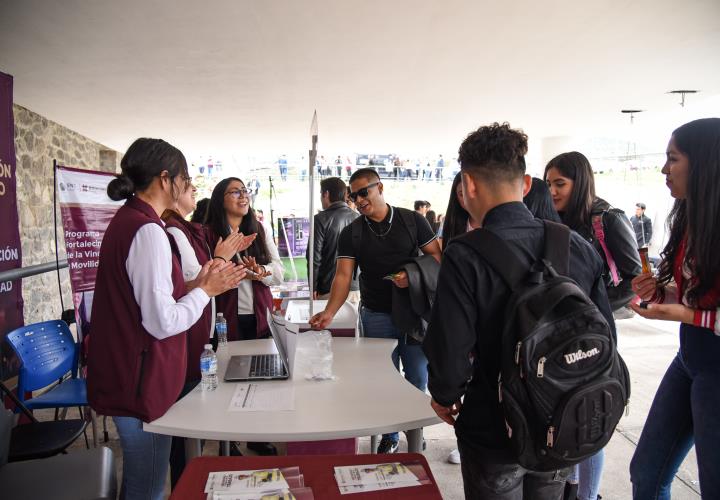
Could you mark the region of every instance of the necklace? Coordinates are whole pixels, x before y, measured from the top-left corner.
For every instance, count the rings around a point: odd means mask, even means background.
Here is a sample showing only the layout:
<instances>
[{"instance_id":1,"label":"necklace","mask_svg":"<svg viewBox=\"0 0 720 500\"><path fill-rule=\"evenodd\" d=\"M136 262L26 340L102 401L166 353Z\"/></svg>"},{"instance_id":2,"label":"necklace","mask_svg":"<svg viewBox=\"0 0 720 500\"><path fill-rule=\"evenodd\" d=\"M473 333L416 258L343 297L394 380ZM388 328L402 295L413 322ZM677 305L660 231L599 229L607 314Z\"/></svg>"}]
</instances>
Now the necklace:
<instances>
[{"instance_id":1,"label":"necklace","mask_svg":"<svg viewBox=\"0 0 720 500\"><path fill-rule=\"evenodd\" d=\"M365 219L371 232L377 237L382 238L386 236L390 232L392 225L394 212L392 206L390 206L390 216L387 229L381 233L377 233L373 228L370 220L366 216Z\"/></svg>"}]
</instances>

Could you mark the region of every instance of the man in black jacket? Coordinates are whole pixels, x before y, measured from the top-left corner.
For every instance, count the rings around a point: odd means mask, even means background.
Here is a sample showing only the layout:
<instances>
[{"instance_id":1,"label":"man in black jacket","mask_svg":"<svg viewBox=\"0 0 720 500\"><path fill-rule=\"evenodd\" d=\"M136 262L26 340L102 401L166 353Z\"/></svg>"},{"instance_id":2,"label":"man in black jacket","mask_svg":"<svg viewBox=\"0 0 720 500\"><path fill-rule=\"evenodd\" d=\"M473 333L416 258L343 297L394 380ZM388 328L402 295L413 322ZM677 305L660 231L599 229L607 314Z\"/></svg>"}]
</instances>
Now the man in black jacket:
<instances>
[{"instance_id":1,"label":"man in black jacket","mask_svg":"<svg viewBox=\"0 0 720 500\"><path fill-rule=\"evenodd\" d=\"M652 238L652 222L650 218L645 215L646 205L643 203L637 203L635 215L630 220L632 224L636 237L638 248L643 248L649 246Z\"/></svg>"},{"instance_id":2,"label":"man in black jacket","mask_svg":"<svg viewBox=\"0 0 720 500\"><path fill-rule=\"evenodd\" d=\"M331 177L322 180L320 184L322 212L314 216L314 237L313 260L314 268L313 275L315 298L322 299L328 299L335 274L338 242L341 231L359 215L351 210L345 201L347 188L344 182L338 177ZM354 303L359 303L359 285L357 279L354 275L350 285L348 300ZM308 258L308 267L310 262Z\"/></svg>"},{"instance_id":3,"label":"man in black jacket","mask_svg":"<svg viewBox=\"0 0 720 500\"><path fill-rule=\"evenodd\" d=\"M491 500L532 498L541 500L561 498L569 469L540 473L526 470L517 463L510 449L503 410L499 401L497 382L501 364L501 338L510 290L498 273L465 244L457 244L465 236L460 236L450 242L443 256L434 307L423 347L428 360L429 381L428 387L433 398L431 403L438 416L455 428L461 457L462 471L466 498ZM463 195L468 212L487 229L505 240L515 251L518 258L530 268L532 263L544 254L544 222L534 218L522 202L523 196L530 188L531 178L525 174L525 155L527 151L527 135L498 123L478 129L466 138L460 149ZM575 232L570 238L569 275L598 307L614 330L614 323L602 278L603 264L595 249Z\"/></svg>"}]
</instances>

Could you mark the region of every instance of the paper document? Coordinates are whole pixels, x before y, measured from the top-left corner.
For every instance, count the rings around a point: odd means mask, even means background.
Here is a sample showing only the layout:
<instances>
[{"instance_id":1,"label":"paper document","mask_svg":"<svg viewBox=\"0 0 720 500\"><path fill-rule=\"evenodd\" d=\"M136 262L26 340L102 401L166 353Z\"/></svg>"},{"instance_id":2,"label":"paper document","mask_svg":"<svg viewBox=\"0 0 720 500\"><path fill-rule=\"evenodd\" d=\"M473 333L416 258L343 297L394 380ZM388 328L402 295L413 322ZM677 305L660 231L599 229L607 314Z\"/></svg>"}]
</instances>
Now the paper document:
<instances>
[{"instance_id":1,"label":"paper document","mask_svg":"<svg viewBox=\"0 0 720 500\"><path fill-rule=\"evenodd\" d=\"M372 464L353 466L335 467L335 478L341 493L346 494L400 488L430 484L429 478L422 465L418 462L403 464L396 462L394 463Z\"/></svg>"},{"instance_id":2,"label":"paper document","mask_svg":"<svg viewBox=\"0 0 720 500\"><path fill-rule=\"evenodd\" d=\"M300 472L298 466L282 468L238 471L225 471L211 472L208 476L204 491L207 495L207 500L313 500L312 490L304 486L304 477Z\"/></svg>"},{"instance_id":3,"label":"paper document","mask_svg":"<svg viewBox=\"0 0 720 500\"><path fill-rule=\"evenodd\" d=\"M236 492L247 493L288 489L289 487L282 473L279 469L267 469L263 470L228 471L218 472L213 472L209 474L205 487L205 493L232 493Z\"/></svg>"},{"instance_id":4,"label":"paper document","mask_svg":"<svg viewBox=\"0 0 720 500\"><path fill-rule=\"evenodd\" d=\"M248 412L263 411L293 411L295 408L295 400L294 387L291 383L283 382L274 382L264 381L262 382L255 382L241 383L237 385L229 406L228 411Z\"/></svg>"}]
</instances>

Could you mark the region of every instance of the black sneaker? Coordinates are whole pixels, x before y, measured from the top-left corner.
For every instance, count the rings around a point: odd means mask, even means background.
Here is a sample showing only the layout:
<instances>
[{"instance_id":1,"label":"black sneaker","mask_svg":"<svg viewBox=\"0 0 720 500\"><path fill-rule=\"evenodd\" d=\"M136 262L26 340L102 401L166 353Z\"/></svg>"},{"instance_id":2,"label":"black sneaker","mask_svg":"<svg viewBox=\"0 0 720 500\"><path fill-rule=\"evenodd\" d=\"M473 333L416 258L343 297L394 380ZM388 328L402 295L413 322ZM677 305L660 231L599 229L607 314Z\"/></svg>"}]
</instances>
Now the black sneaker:
<instances>
[{"instance_id":1,"label":"black sneaker","mask_svg":"<svg viewBox=\"0 0 720 500\"><path fill-rule=\"evenodd\" d=\"M377 454L385 454L396 453L399 445L399 441L394 441L387 437L383 437L380 442L377 449Z\"/></svg>"},{"instance_id":2,"label":"black sneaker","mask_svg":"<svg viewBox=\"0 0 720 500\"><path fill-rule=\"evenodd\" d=\"M229 455L232 456L243 456L243 455L240 449L240 444L237 442L232 441L234 442L230 442L229 451Z\"/></svg>"},{"instance_id":3,"label":"black sneaker","mask_svg":"<svg viewBox=\"0 0 720 500\"><path fill-rule=\"evenodd\" d=\"M274 456L278 455L276 447L272 443L264 442L247 442L247 448L261 456Z\"/></svg>"}]
</instances>

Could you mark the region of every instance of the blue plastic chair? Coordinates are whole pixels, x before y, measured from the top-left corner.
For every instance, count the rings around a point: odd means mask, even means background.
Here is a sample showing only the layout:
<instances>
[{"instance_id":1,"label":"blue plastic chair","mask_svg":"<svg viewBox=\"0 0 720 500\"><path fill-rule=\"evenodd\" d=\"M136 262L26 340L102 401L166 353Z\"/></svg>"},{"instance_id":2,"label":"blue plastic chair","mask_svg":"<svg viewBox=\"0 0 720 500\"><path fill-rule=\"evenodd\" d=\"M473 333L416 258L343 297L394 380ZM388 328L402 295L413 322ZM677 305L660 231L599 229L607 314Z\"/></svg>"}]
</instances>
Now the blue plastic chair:
<instances>
[{"instance_id":1,"label":"blue plastic chair","mask_svg":"<svg viewBox=\"0 0 720 500\"><path fill-rule=\"evenodd\" d=\"M6 337L21 362L17 389L18 397L30 410L48 408L60 408L77 407L82 414L82 406L88 406L86 382L77 376L78 347L66 323L59 320L32 324L18 328L8 333ZM41 395L25 401L25 393L38 390L49 386L55 382L59 383ZM68 373L72 374L70 378L65 378Z\"/></svg>"}]
</instances>

